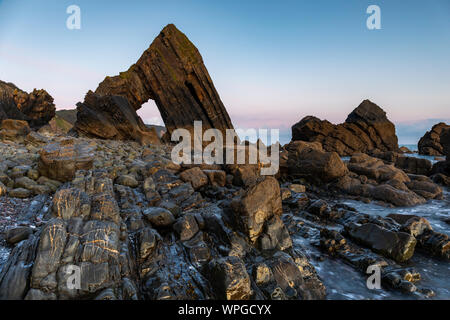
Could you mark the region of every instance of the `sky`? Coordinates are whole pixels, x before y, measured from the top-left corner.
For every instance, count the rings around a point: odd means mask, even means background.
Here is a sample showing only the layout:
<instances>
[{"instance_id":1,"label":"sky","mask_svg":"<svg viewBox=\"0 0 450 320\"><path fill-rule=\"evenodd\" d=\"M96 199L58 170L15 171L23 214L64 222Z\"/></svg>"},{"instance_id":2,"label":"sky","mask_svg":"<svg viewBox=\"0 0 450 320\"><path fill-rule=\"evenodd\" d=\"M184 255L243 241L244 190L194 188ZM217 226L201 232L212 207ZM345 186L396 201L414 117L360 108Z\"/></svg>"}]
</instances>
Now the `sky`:
<instances>
[{"instance_id":1,"label":"sky","mask_svg":"<svg viewBox=\"0 0 450 320\"><path fill-rule=\"evenodd\" d=\"M428 119L450 121L450 0L415 1L389 0L317 0L313 1L291 0L264 1L246 0L234 1L172 0L122 1L52 0L0 0L0 79L13 83L23 90L30 91L34 88L45 88L54 98L57 109L73 109L89 90L94 90L107 75L112 76L126 70L136 61L165 25L173 22L197 47L236 128L278 128L287 133L290 127L308 114L337 123L345 121L347 115L365 99L370 99L386 111L390 120L407 130L399 133L401 143L415 143L416 136L411 133ZM66 27L67 9L72 4L81 8L81 30L71 30ZM366 11L369 5L378 5L381 12L381 30L369 30L365 23L370 15ZM137 112L147 122L162 123L155 102L149 102ZM425 132L415 132L419 138Z\"/></svg>"}]
</instances>

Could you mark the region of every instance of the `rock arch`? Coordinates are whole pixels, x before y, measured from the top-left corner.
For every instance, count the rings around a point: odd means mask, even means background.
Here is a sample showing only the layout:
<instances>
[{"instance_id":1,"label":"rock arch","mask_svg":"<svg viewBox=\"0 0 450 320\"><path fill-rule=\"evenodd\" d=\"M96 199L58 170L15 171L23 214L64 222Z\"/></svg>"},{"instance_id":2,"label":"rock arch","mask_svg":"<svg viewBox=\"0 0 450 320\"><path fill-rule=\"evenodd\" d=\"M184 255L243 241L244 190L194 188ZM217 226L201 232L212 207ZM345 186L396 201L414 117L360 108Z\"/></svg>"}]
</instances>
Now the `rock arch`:
<instances>
[{"instance_id":1,"label":"rock arch","mask_svg":"<svg viewBox=\"0 0 450 320\"><path fill-rule=\"evenodd\" d=\"M155 101L169 134L176 128L185 128L192 131L194 120L202 120L204 129L215 128L223 131L234 128L230 118L215 88L198 50L187 37L172 24L168 24L160 33L136 63L127 70L114 77L107 77L99 85L95 92L88 92L84 103L78 103L78 117L74 128L79 132L92 136L103 137L100 129L93 130L90 124L94 123L98 126L105 122L114 122L108 128L114 127L119 131L115 138L120 139L126 139L143 140L138 136L144 134L146 129L141 119L137 116L136 111L150 99ZM122 96L129 102L120 101L120 103L129 105L106 107L104 100L103 108L94 102L110 96ZM122 109L120 119L114 119L113 113ZM132 130L127 129L131 123L139 128ZM96 113L101 109L102 116ZM131 109L124 113L124 109ZM107 138L112 138L110 133Z\"/></svg>"}]
</instances>

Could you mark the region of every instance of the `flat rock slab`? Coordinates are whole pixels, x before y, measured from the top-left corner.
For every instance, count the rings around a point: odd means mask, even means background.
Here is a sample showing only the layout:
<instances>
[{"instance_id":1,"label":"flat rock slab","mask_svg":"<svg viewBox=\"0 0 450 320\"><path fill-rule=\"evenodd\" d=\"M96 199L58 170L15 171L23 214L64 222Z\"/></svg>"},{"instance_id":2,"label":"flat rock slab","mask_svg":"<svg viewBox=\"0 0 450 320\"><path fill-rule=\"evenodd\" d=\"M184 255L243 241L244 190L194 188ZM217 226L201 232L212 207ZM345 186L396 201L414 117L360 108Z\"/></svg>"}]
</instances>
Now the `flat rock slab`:
<instances>
[{"instance_id":1,"label":"flat rock slab","mask_svg":"<svg viewBox=\"0 0 450 320\"><path fill-rule=\"evenodd\" d=\"M66 139L59 142L49 144L43 147L40 152L40 158L38 166L39 173L43 176L56 180L64 182L73 180L74 177L77 170L87 170L91 169L93 165L94 155L93 148L87 143L78 142L74 139Z\"/></svg>"}]
</instances>

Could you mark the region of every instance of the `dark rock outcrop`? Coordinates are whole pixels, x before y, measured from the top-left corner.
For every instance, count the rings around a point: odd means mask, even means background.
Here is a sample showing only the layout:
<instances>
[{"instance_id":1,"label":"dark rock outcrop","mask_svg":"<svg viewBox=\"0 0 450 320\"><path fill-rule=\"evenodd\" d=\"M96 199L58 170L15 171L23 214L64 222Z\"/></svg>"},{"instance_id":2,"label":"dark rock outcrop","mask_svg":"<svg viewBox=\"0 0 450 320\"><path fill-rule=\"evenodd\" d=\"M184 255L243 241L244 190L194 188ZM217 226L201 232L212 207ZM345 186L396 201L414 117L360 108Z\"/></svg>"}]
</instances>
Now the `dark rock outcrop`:
<instances>
[{"instance_id":1,"label":"dark rock outcrop","mask_svg":"<svg viewBox=\"0 0 450 320\"><path fill-rule=\"evenodd\" d=\"M310 143L302 141L293 141L287 146L288 152L288 160L287 162L289 174L294 177L307 179L314 182L330 182L344 176L348 173L348 169L337 153L324 151L319 143Z\"/></svg>"},{"instance_id":2,"label":"dark rock outcrop","mask_svg":"<svg viewBox=\"0 0 450 320\"><path fill-rule=\"evenodd\" d=\"M402 170L391 164L386 164L380 159L374 158L364 154L354 154L347 165L350 172L350 174L341 178L335 185L339 189L344 192L351 195L365 198L378 200L398 206L412 206L425 203L427 199L442 199L443 193L442 189L431 181L431 179L425 176L407 174Z\"/></svg>"},{"instance_id":3,"label":"dark rock outcrop","mask_svg":"<svg viewBox=\"0 0 450 320\"><path fill-rule=\"evenodd\" d=\"M282 212L282 208L280 188L277 180L272 177L266 177L260 179L248 188L243 195L234 199L232 205L234 211L238 217L238 219L242 221L243 230L252 242L256 242L256 241L263 231L265 222L273 216L279 216Z\"/></svg>"},{"instance_id":4,"label":"dark rock outcrop","mask_svg":"<svg viewBox=\"0 0 450 320\"><path fill-rule=\"evenodd\" d=\"M7 83L0 80L0 120L9 119L24 120L28 121L31 127L40 127L48 123L55 114L55 106L53 102L53 98L43 89L39 90L35 89L30 93L21 90L11 83Z\"/></svg>"},{"instance_id":5,"label":"dark rock outcrop","mask_svg":"<svg viewBox=\"0 0 450 320\"><path fill-rule=\"evenodd\" d=\"M230 118L214 86L198 50L183 33L178 30L173 24L169 24L161 32L136 63L131 66L127 71L113 77L106 77L96 90L95 95L88 93L85 103L78 105L78 117L75 127L77 131L102 136L94 129L100 124L96 112L100 109L106 118L111 118L117 108L113 102L113 108L102 108L100 99L114 99L112 98L99 98L94 102L92 96L123 96L130 104L125 108L124 102L121 103L126 112L136 119L135 112L146 102L150 99L155 100L169 134L176 128L192 129L195 120L202 120L203 129L214 128L224 131L229 128L233 128ZM113 127L124 126L120 121L111 123L106 127L114 132ZM135 123L124 123L128 128L131 124L136 127ZM120 137L116 134L109 137L114 138ZM140 124L138 130L142 130Z\"/></svg>"},{"instance_id":6,"label":"dark rock outcrop","mask_svg":"<svg viewBox=\"0 0 450 320\"><path fill-rule=\"evenodd\" d=\"M133 140L137 141L143 145L160 143L156 130L147 128L136 112L130 105L126 98L122 96L101 96L90 91L86 94L84 102L77 104L77 119L74 128L78 133L84 136L96 138L116 140Z\"/></svg>"},{"instance_id":7,"label":"dark rock outcrop","mask_svg":"<svg viewBox=\"0 0 450 320\"><path fill-rule=\"evenodd\" d=\"M370 247L376 252L378 252L399 262L403 262L409 260L413 255L417 240L413 236L403 232L394 232L383 228L377 225L370 223L359 226L355 226L349 229L349 235L356 240Z\"/></svg>"},{"instance_id":8,"label":"dark rock outcrop","mask_svg":"<svg viewBox=\"0 0 450 320\"><path fill-rule=\"evenodd\" d=\"M450 126L446 124L441 122L433 126L431 130L426 133L419 141L418 144L419 154L425 155L436 156L440 156L444 154L443 146L441 143L441 134L445 128L449 130Z\"/></svg>"},{"instance_id":9,"label":"dark rock outcrop","mask_svg":"<svg viewBox=\"0 0 450 320\"><path fill-rule=\"evenodd\" d=\"M325 120L321 120L315 117L309 116L304 118L292 127L292 140L296 141L301 140L311 142L321 142L325 151L336 152L342 156L348 156L358 152L369 152L374 150L387 151L398 151L398 139L396 135L394 124L388 120L385 113L380 107L368 100L364 100L348 117L344 124L335 125Z\"/></svg>"},{"instance_id":10,"label":"dark rock outcrop","mask_svg":"<svg viewBox=\"0 0 450 320\"><path fill-rule=\"evenodd\" d=\"M431 174L432 164L430 160L426 159L408 156L402 154L397 152L391 151L385 152L372 152L370 155L377 158L382 159L385 163L394 165L398 168L410 174L425 175L427 176Z\"/></svg>"}]
</instances>

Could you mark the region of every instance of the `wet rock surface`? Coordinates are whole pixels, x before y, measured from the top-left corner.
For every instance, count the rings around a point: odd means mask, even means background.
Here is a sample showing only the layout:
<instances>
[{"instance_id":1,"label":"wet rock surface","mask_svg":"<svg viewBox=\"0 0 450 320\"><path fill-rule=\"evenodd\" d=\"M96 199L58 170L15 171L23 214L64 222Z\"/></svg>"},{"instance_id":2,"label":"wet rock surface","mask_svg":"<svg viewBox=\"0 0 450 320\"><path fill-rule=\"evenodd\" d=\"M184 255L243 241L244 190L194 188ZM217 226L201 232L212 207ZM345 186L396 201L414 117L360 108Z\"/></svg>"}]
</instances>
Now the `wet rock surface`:
<instances>
[{"instance_id":1,"label":"wet rock surface","mask_svg":"<svg viewBox=\"0 0 450 320\"><path fill-rule=\"evenodd\" d=\"M4 158L1 178L8 193L12 188L34 184L48 187L47 193L15 201L31 201L17 216L16 222L6 227L3 234L4 248L8 248L8 260L3 262L0 278L1 299L219 299L324 299L327 292L315 270L301 250L294 250L290 234L282 219L283 212L279 182L274 177L259 177L246 186L236 186L226 181L226 172L219 167L194 167L182 168L170 161L171 147L160 145L143 147L136 143L78 138L71 138L68 144L71 156L65 158L63 152L58 153L62 159L74 161L72 152L78 144L85 145L93 155L89 167L78 167L71 178L68 173L64 184L48 177L49 171L39 170L41 157L29 151L26 144L4 145L2 154ZM53 145L66 146L67 139L56 136L48 138L48 144L31 150L60 150ZM255 266L265 264L270 277L256 285L255 279L262 277L253 271ZM80 286L73 290L70 276L74 274L75 270L81 271ZM66 172L58 169L59 174Z\"/></svg>"}]
</instances>

